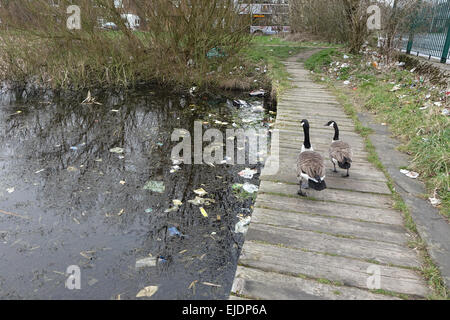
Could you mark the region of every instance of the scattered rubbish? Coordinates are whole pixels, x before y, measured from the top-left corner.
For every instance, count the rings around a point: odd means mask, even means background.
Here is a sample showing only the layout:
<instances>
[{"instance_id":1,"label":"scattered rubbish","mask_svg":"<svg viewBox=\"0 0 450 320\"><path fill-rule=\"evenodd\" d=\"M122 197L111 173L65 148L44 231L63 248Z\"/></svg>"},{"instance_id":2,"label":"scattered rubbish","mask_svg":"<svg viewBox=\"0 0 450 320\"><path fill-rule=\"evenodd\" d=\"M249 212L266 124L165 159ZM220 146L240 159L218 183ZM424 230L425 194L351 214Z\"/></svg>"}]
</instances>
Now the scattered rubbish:
<instances>
[{"instance_id":1,"label":"scattered rubbish","mask_svg":"<svg viewBox=\"0 0 450 320\"><path fill-rule=\"evenodd\" d=\"M207 282L203 282L201 283L208 286L217 287L221 287L221 285L219 285Z\"/></svg>"},{"instance_id":2,"label":"scattered rubbish","mask_svg":"<svg viewBox=\"0 0 450 320\"><path fill-rule=\"evenodd\" d=\"M168 232L170 237L178 236L181 237L183 236L181 232L175 227L170 227L169 229L168 227Z\"/></svg>"},{"instance_id":3,"label":"scattered rubbish","mask_svg":"<svg viewBox=\"0 0 450 320\"><path fill-rule=\"evenodd\" d=\"M44 169L42 169L37 171L36 170L35 174L38 174L46 170Z\"/></svg>"},{"instance_id":4,"label":"scattered rubbish","mask_svg":"<svg viewBox=\"0 0 450 320\"><path fill-rule=\"evenodd\" d=\"M432 197L434 198L429 198L430 203L435 207L437 207L442 204L442 201L441 200L436 198L436 196Z\"/></svg>"},{"instance_id":5,"label":"scattered rubbish","mask_svg":"<svg viewBox=\"0 0 450 320\"><path fill-rule=\"evenodd\" d=\"M212 58L219 58L227 56L221 48L213 48L207 52L207 57L211 59Z\"/></svg>"},{"instance_id":6,"label":"scattered rubbish","mask_svg":"<svg viewBox=\"0 0 450 320\"><path fill-rule=\"evenodd\" d=\"M136 296L136 298L147 297L152 297L158 290L158 286L149 286L140 291L139 292Z\"/></svg>"},{"instance_id":7,"label":"scattered rubbish","mask_svg":"<svg viewBox=\"0 0 450 320\"><path fill-rule=\"evenodd\" d=\"M123 208L118 214L118 216L122 216L125 211Z\"/></svg>"},{"instance_id":8,"label":"scattered rubbish","mask_svg":"<svg viewBox=\"0 0 450 320\"><path fill-rule=\"evenodd\" d=\"M406 170L403 169L399 171L403 174L404 174L408 177L413 179L417 179L419 177L419 173L407 170Z\"/></svg>"},{"instance_id":9,"label":"scattered rubbish","mask_svg":"<svg viewBox=\"0 0 450 320\"><path fill-rule=\"evenodd\" d=\"M180 206L183 204L180 200L172 200L174 206L166 210L165 209L165 213L169 213L171 212L178 211Z\"/></svg>"},{"instance_id":10,"label":"scattered rubbish","mask_svg":"<svg viewBox=\"0 0 450 320\"><path fill-rule=\"evenodd\" d=\"M111 112L118 113L121 111L119 110L112 109Z\"/></svg>"},{"instance_id":11,"label":"scattered rubbish","mask_svg":"<svg viewBox=\"0 0 450 320\"><path fill-rule=\"evenodd\" d=\"M18 214L2 210L0 210L0 213L11 216L13 216L25 219L29 219L29 218Z\"/></svg>"},{"instance_id":12,"label":"scattered rubbish","mask_svg":"<svg viewBox=\"0 0 450 320\"><path fill-rule=\"evenodd\" d=\"M343 57L344 59L348 59L351 58L347 55L344 55Z\"/></svg>"},{"instance_id":13,"label":"scattered rubbish","mask_svg":"<svg viewBox=\"0 0 450 320\"><path fill-rule=\"evenodd\" d=\"M257 174L258 171L256 170L252 170L248 168L246 168L246 169L240 172L239 175L240 176L246 179L252 179L255 174Z\"/></svg>"},{"instance_id":14,"label":"scattered rubbish","mask_svg":"<svg viewBox=\"0 0 450 320\"><path fill-rule=\"evenodd\" d=\"M152 208L148 208L144 211L147 213L152 213L153 211L153 209Z\"/></svg>"},{"instance_id":15,"label":"scattered rubbish","mask_svg":"<svg viewBox=\"0 0 450 320\"><path fill-rule=\"evenodd\" d=\"M190 94L193 95L194 95L195 91L196 93L197 87L192 87L189 91Z\"/></svg>"},{"instance_id":16,"label":"scattered rubbish","mask_svg":"<svg viewBox=\"0 0 450 320\"><path fill-rule=\"evenodd\" d=\"M450 113L449 109L445 108L447 109L443 109L441 114L445 116L448 116Z\"/></svg>"},{"instance_id":17,"label":"scattered rubbish","mask_svg":"<svg viewBox=\"0 0 450 320\"><path fill-rule=\"evenodd\" d=\"M203 207L200 207L200 211L205 218L209 217L208 216L207 212L206 211Z\"/></svg>"},{"instance_id":18,"label":"scattered rubbish","mask_svg":"<svg viewBox=\"0 0 450 320\"><path fill-rule=\"evenodd\" d=\"M398 62L397 61L396 66L402 67L406 65L406 63L404 62Z\"/></svg>"},{"instance_id":19,"label":"scattered rubbish","mask_svg":"<svg viewBox=\"0 0 450 320\"><path fill-rule=\"evenodd\" d=\"M97 279L93 278L92 279L88 281L88 285L90 286L94 286L98 281Z\"/></svg>"},{"instance_id":20,"label":"scattered rubbish","mask_svg":"<svg viewBox=\"0 0 450 320\"><path fill-rule=\"evenodd\" d=\"M257 113L261 113L265 112L265 109L261 106L255 106L257 107L253 107L252 110L253 112Z\"/></svg>"},{"instance_id":21,"label":"scattered rubbish","mask_svg":"<svg viewBox=\"0 0 450 320\"><path fill-rule=\"evenodd\" d=\"M401 89L401 85L396 85L389 91L393 92L397 91Z\"/></svg>"},{"instance_id":22,"label":"scattered rubbish","mask_svg":"<svg viewBox=\"0 0 450 320\"><path fill-rule=\"evenodd\" d=\"M165 187L164 182L160 181L149 181L145 184L144 189L144 190L148 190L159 193L163 193L165 191Z\"/></svg>"},{"instance_id":23,"label":"scattered rubbish","mask_svg":"<svg viewBox=\"0 0 450 320\"><path fill-rule=\"evenodd\" d=\"M70 172L74 172L78 171L78 169L74 167L71 166L67 168L67 171Z\"/></svg>"},{"instance_id":24,"label":"scattered rubbish","mask_svg":"<svg viewBox=\"0 0 450 320\"><path fill-rule=\"evenodd\" d=\"M435 102L434 105L438 107L441 107L442 105L442 103L440 102Z\"/></svg>"},{"instance_id":25,"label":"scattered rubbish","mask_svg":"<svg viewBox=\"0 0 450 320\"><path fill-rule=\"evenodd\" d=\"M126 181L122 181L124 180L120 181L121 186L122 185L125 185L126 183Z\"/></svg>"},{"instance_id":26,"label":"scattered rubbish","mask_svg":"<svg viewBox=\"0 0 450 320\"><path fill-rule=\"evenodd\" d=\"M203 205L208 206L212 204L210 203L215 203L215 200L206 198L202 198L197 196L194 200L189 200L188 202L194 205L198 206Z\"/></svg>"},{"instance_id":27,"label":"scattered rubbish","mask_svg":"<svg viewBox=\"0 0 450 320\"><path fill-rule=\"evenodd\" d=\"M241 220L235 225L235 233L240 233L244 234L247 233L248 229L249 224L250 226L251 221L251 217L249 216L247 217L242 219L242 218L240 218Z\"/></svg>"},{"instance_id":28,"label":"scattered rubbish","mask_svg":"<svg viewBox=\"0 0 450 320\"><path fill-rule=\"evenodd\" d=\"M243 185L243 189L247 192L251 194L256 193L254 192L258 192L259 189L258 186L252 184L246 183Z\"/></svg>"},{"instance_id":29,"label":"scattered rubbish","mask_svg":"<svg viewBox=\"0 0 450 320\"><path fill-rule=\"evenodd\" d=\"M156 259L153 257L148 257L136 261L135 268L138 269L148 267L156 267Z\"/></svg>"},{"instance_id":30,"label":"scattered rubbish","mask_svg":"<svg viewBox=\"0 0 450 320\"><path fill-rule=\"evenodd\" d=\"M344 81L343 84L345 85L349 85L350 83L350 81L346 80L348 81Z\"/></svg>"},{"instance_id":31,"label":"scattered rubbish","mask_svg":"<svg viewBox=\"0 0 450 320\"><path fill-rule=\"evenodd\" d=\"M110 149L110 152L113 153L120 154L124 153L124 149L119 147L114 148Z\"/></svg>"},{"instance_id":32,"label":"scattered rubbish","mask_svg":"<svg viewBox=\"0 0 450 320\"><path fill-rule=\"evenodd\" d=\"M177 165L176 165L171 168L170 173L172 174L182 169L181 168L181 167Z\"/></svg>"},{"instance_id":33,"label":"scattered rubbish","mask_svg":"<svg viewBox=\"0 0 450 320\"><path fill-rule=\"evenodd\" d=\"M94 104L101 105L101 103L97 102L95 98L93 97L92 96L90 91L88 91L88 94L86 98L83 102L80 103L83 104Z\"/></svg>"},{"instance_id":34,"label":"scattered rubbish","mask_svg":"<svg viewBox=\"0 0 450 320\"><path fill-rule=\"evenodd\" d=\"M257 90L250 92L250 96L255 97L261 97L265 95L265 91L262 89L258 90Z\"/></svg>"},{"instance_id":35,"label":"scattered rubbish","mask_svg":"<svg viewBox=\"0 0 450 320\"><path fill-rule=\"evenodd\" d=\"M6 191L11 194L12 193L15 191L15 188L13 187L9 188L7 188Z\"/></svg>"},{"instance_id":36,"label":"scattered rubbish","mask_svg":"<svg viewBox=\"0 0 450 320\"><path fill-rule=\"evenodd\" d=\"M195 294L195 287L198 282L198 280L193 281L189 286L188 289L192 289L194 294Z\"/></svg>"},{"instance_id":37,"label":"scattered rubbish","mask_svg":"<svg viewBox=\"0 0 450 320\"><path fill-rule=\"evenodd\" d=\"M69 148L71 149L69 150L76 151L78 150L78 147L73 146Z\"/></svg>"},{"instance_id":38,"label":"scattered rubbish","mask_svg":"<svg viewBox=\"0 0 450 320\"><path fill-rule=\"evenodd\" d=\"M242 100L233 100L233 105L237 107L244 107L248 106L248 103L246 101Z\"/></svg>"},{"instance_id":39,"label":"scattered rubbish","mask_svg":"<svg viewBox=\"0 0 450 320\"><path fill-rule=\"evenodd\" d=\"M202 197L207 194L208 194L203 188L199 188L201 189L194 190L194 194L195 193L201 197Z\"/></svg>"},{"instance_id":40,"label":"scattered rubbish","mask_svg":"<svg viewBox=\"0 0 450 320\"><path fill-rule=\"evenodd\" d=\"M158 256L158 263L161 263L162 264L167 262L168 260L163 256Z\"/></svg>"}]
</instances>

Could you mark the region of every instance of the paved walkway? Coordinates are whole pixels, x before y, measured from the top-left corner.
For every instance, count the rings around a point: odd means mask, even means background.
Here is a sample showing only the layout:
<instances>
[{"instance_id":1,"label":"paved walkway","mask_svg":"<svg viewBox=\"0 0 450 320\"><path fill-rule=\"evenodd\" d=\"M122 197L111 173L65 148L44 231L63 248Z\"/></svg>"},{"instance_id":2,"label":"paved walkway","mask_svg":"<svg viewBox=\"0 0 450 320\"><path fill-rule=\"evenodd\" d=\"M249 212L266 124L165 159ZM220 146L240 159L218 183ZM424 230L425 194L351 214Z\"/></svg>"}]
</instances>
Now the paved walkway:
<instances>
[{"instance_id":1,"label":"paved walkway","mask_svg":"<svg viewBox=\"0 0 450 320\"><path fill-rule=\"evenodd\" d=\"M232 291L236 296L255 299L393 299L392 295L371 292L367 286L370 268L379 268L381 275L381 290L409 295L418 298L424 298L431 292L419 271L420 262L416 251L407 246L411 237L406 230L401 213L392 209L392 196L385 176L368 161L362 137L355 133L353 121L346 115L334 96L322 85L314 83L302 64L293 60L286 64L296 87L286 92L278 105L276 128L280 130L280 171L274 176L262 171L260 192L257 198L252 220L240 258ZM303 141L303 132L299 122L305 118L310 121L312 146L326 157L328 189L320 193L307 190L309 198L303 199L297 195L296 161ZM333 174L327 151L333 135L332 130L323 125L330 120L338 121L341 131L341 139L350 143L354 151L354 162L349 179L340 178L341 173Z\"/></svg>"}]
</instances>

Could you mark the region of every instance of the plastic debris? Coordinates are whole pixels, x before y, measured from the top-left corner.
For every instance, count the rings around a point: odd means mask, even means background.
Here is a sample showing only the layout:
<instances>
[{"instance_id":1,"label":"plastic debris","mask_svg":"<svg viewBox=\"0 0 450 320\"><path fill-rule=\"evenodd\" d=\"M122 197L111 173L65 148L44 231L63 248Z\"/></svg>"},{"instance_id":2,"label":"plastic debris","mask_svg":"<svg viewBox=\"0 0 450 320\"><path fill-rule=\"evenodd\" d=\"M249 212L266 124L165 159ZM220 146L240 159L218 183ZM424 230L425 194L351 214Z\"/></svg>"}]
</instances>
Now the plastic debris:
<instances>
[{"instance_id":1,"label":"plastic debris","mask_svg":"<svg viewBox=\"0 0 450 320\"><path fill-rule=\"evenodd\" d=\"M206 196L204 195L208 194L203 188L199 188L201 189L194 190L194 194L195 193L201 197Z\"/></svg>"},{"instance_id":2,"label":"plastic debris","mask_svg":"<svg viewBox=\"0 0 450 320\"><path fill-rule=\"evenodd\" d=\"M206 211L203 207L200 207L200 211L202 215L206 218L208 217L208 215Z\"/></svg>"},{"instance_id":3,"label":"plastic debris","mask_svg":"<svg viewBox=\"0 0 450 320\"><path fill-rule=\"evenodd\" d=\"M261 113L265 112L265 109L261 106L255 106L257 107L253 107L252 110L253 112L257 113Z\"/></svg>"},{"instance_id":4,"label":"plastic debris","mask_svg":"<svg viewBox=\"0 0 450 320\"><path fill-rule=\"evenodd\" d=\"M86 98L83 102L80 103L83 104L94 104L101 105L101 103L97 102L95 98L93 97L92 96L90 91L88 91L88 94Z\"/></svg>"},{"instance_id":5,"label":"plastic debris","mask_svg":"<svg viewBox=\"0 0 450 320\"><path fill-rule=\"evenodd\" d=\"M164 182L160 181L149 181L145 184L144 189L144 190L148 190L159 193L163 193L165 191L165 187Z\"/></svg>"},{"instance_id":6,"label":"plastic debris","mask_svg":"<svg viewBox=\"0 0 450 320\"><path fill-rule=\"evenodd\" d=\"M140 291L139 292L136 296L136 298L147 297L152 297L158 290L158 286L149 286Z\"/></svg>"},{"instance_id":7,"label":"plastic debris","mask_svg":"<svg viewBox=\"0 0 450 320\"><path fill-rule=\"evenodd\" d=\"M125 214L125 210L123 208L118 214L118 216L122 216L123 214L124 212Z\"/></svg>"},{"instance_id":8,"label":"plastic debris","mask_svg":"<svg viewBox=\"0 0 450 320\"><path fill-rule=\"evenodd\" d=\"M181 168L181 167L177 165L176 165L171 168L170 173L172 174L182 169Z\"/></svg>"},{"instance_id":9,"label":"plastic debris","mask_svg":"<svg viewBox=\"0 0 450 320\"><path fill-rule=\"evenodd\" d=\"M348 81L344 81L343 84L345 85L349 85L350 83L350 81L346 80Z\"/></svg>"},{"instance_id":10,"label":"plastic debris","mask_svg":"<svg viewBox=\"0 0 450 320\"><path fill-rule=\"evenodd\" d=\"M265 91L262 89L258 90L257 90L250 92L250 96L255 97L261 97L265 95Z\"/></svg>"},{"instance_id":11,"label":"plastic debris","mask_svg":"<svg viewBox=\"0 0 450 320\"><path fill-rule=\"evenodd\" d=\"M448 116L450 113L449 109L445 108L447 109L443 109L441 113L443 116Z\"/></svg>"},{"instance_id":12,"label":"plastic debris","mask_svg":"<svg viewBox=\"0 0 450 320\"><path fill-rule=\"evenodd\" d=\"M88 281L88 285L90 286L94 286L98 281L97 279L93 278L92 279Z\"/></svg>"},{"instance_id":13,"label":"plastic debris","mask_svg":"<svg viewBox=\"0 0 450 320\"><path fill-rule=\"evenodd\" d=\"M44 169L42 169L37 171L36 170L35 174L38 174L46 170Z\"/></svg>"},{"instance_id":14,"label":"plastic debris","mask_svg":"<svg viewBox=\"0 0 450 320\"><path fill-rule=\"evenodd\" d=\"M147 213L152 213L153 211L153 209L151 208L149 208L144 211Z\"/></svg>"},{"instance_id":15,"label":"plastic debris","mask_svg":"<svg viewBox=\"0 0 450 320\"><path fill-rule=\"evenodd\" d=\"M406 170L403 169L399 171L403 174L404 174L408 177L413 179L417 179L419 177L419 173L407 170Z\"/></svg>"},{"instance_id":16,"label":"plastic debris","mask_svg":"<svg viewBox=\"0 0 450 320\"><path fill-rule=\"evenodd\" d=\"M212 58L218 58L227 56L221 48L213 48L207 52L207 57L211 59Z\"/></svg>"},{"instance_id":17,"label":"plastic debris","mask_svg":"<svg viewBox=\"0 0 450 320\"><path fill-rule=\"evenodd\" d=\"M246 183L241 187L245 190L245 191L251 194L252 194L259 191L259 190L258 186L252 184Z\"/></svg>"},{"instance_id":18,"label":"plastic debris","mask_svg":"<svg viewBox=\"0 0 450 320\"><path fill-rule=\"evenodd\" d=\"M10 188L7 188L6 191L11 194L12 193L16 190L15 189L14 187Z\"/></svg>"},{"instance_id":19,"label":"plastic debris","mask_svg":"<svg viewBox=\"0 0 450 320\"><path fill-rule=\"evenodd\" d=\"M156 267L156 259L153 257L149 257L147 258L141 259L136 261L135 267L136 269L148 267Z\"/></svg>"},{"instance_id":20,"label":"plastic debris","mask_svg":"<svg viewBox=\"0 0 450 320\"><path fill-rule=\"evenodd\" d=\"M241 219L235 226L235 233L240 233L244 234L247 233L249 225L250 225L251 221L251 217L249 216L245 218L239 218Z\"/></svg>"},{"instance_id":21,"label":"plastic debris","mask_svg":"<svg viewBox=\"0 0 450 320\"><path fill-rule=\"evenodd\" d=\"M119 147L114 148L110 149L110 152L113 153L120 154L124 153L124 149Z\"/></svg>"},{"instance_id":22,"label":"plastic debris","mask_svg":"<svg viewBox=\"0 0 450 320\"><path fill-rule=\"evenodd\" d=\"M397 91L401 89L401 85L396 85L389 91L393 92Z\"/></svg>"},{"instance_id":23,"label":"plastic debris","mask_svg":"<svg viewBox=\"0 0 450 320\"><path fill-rule=\"evenodd\" d=\"M248 106L248 103L246 101L242 100L234 100L233 103L234 106L239 107L244 107Z\"/></svg>"},{"instance_id":24,"label":"plastic debris","mask_svg":"<svg viewBox=\"0 0 450 320\"><path fill-rule=\"evenodd\" d=\"M246 169L240 172L239 175L240 176L246 179L252 179L255 174L257 174L258 171L256 170L252 170L248 168L246 168Z\"/></svg>"},{"instance_id":25,"label":"plastic debris","mask_svg":"<svg viewBox=\"0 0 450 320\"><path fill-rule=\"evenodd\" d=\"M74 172L78 171L78 169L74 167L71 166L67 168L67 171L70 172Z\"/></svg>"},{"instance_id":26,"label":"plastic debris","mask_svg":"<svg viewBox=\"0 0 450 320\"><path fill-rule=\"evenodd\" d=\"M434 196L433 198L429 198L430 203L435 207L437 207L442 204L442 201Z\"/></svg>"},{"instance_id":27,"label":"plastic debris","mask_svg":"<svg viewBox=\"0 0 450 320\"><path fill-rule=\"evenodd\" d=\"M181 237L183 236L181 232L175 227L170 227L169 229L168 227L168 232L170 237L178 236Z\"/></svg>"},{"instance_id":28,"label":"plastic debris","mask_svg":"<svg viewBox=\"0 0 450 320\"><path fill-rule=\"evenodd\" d=\"M187 201L190 203L197 206L203 205L208 206L212 203L215 203L215 200L206 198L202 198L197 196L195 199Z\"/></svg>"}]
</instances>

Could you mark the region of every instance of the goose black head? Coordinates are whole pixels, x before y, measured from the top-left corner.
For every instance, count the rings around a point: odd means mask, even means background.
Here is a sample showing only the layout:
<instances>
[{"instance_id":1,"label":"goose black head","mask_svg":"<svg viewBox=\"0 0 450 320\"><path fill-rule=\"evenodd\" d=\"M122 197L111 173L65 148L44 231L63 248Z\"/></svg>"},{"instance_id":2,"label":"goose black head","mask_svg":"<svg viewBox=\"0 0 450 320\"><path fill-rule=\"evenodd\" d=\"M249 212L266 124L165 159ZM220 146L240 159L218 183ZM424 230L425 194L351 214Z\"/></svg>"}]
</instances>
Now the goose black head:
<instances>
[{"instance_id":1,"label":"goose black head","mask_svg":"<svg viewBox=\"0 0 450 320\"><path fill-rule=\"evenodd\" d=\"M336 123L335 121L330 121L326 124L324 125L326 126L333 127L337 124Z\"/></svg>"},{"instance_id":2,"label":"goose black head","mask_svg":"<svg viewBox=\"0 0 450 320\"><path fill-rule=\"evenodd\" d=\"M333 127L335 130L335 134L333 140L334 141L339 141L339 129L337 123L334 121L329 121L325 126Z\"/></svg>"},{"instance_id":3,"label":"goose black head","mask_svg":"<svg viewBox=\"0 0 450 320\"><path fill-rule=\"evenodd\" d=\"M301 121L301 124L303 128L308 128L310 127L309 122L309 121L305 119Z\"/></svg>"}]
</instances>

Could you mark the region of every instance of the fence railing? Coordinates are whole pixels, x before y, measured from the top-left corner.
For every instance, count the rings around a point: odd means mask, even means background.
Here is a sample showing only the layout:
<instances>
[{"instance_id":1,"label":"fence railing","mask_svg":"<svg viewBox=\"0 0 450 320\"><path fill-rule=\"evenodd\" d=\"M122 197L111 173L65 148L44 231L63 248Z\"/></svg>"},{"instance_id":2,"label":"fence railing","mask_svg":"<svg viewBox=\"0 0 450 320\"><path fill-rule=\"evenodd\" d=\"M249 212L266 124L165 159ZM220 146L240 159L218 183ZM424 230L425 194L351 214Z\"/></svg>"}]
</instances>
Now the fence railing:
<instances>
[{"instance_id":1,"label":"fence railing","mask_svg":"<svg viewBox=\"0 0 450 320\"><path fill-rule=\"evenodd\" d=\"M402 45L408 54L412 52L425 57L432 58L438 58L443 64L450 60L450 0L418 0L418 4L414 13L411 17L410 31L410 35L402 38Z\"/></svg>"}]
</instances>

